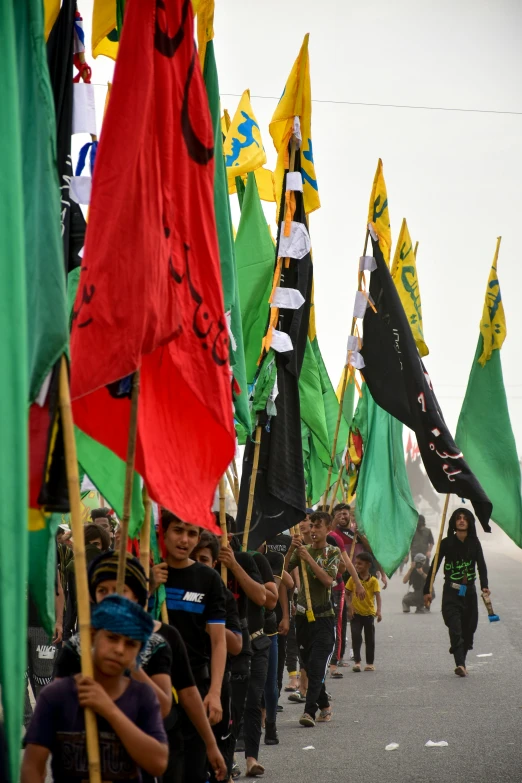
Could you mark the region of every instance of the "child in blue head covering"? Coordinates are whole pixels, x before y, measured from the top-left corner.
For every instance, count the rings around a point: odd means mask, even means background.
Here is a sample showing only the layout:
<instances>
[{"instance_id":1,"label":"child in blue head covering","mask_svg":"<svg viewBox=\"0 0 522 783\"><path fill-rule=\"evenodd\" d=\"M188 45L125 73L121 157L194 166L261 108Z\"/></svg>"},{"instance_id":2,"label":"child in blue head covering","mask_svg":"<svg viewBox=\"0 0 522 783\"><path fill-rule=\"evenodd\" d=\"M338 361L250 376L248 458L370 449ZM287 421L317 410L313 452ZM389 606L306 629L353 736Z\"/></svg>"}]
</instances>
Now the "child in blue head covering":
<instances>
[{"instance_id":1,"label":"child in blue head covering","mask_svg":"<svg viewBox=\"0 0 522 783\"><path fill-rule=\"evenodd\" d=\"M125 676L126 669L133 668L136 657L152 632L153 620L139 605L120 595L113 594L93 608L91 621L92 633L93 678L80 675L56 680L41 691L32 720L24 739L25 751L22 769L22 781L44 780L47 760L50 754L53 780L67 783L89 778L85 733L84 707L90 707L97 715L102 780L125 779L130 783L141 783L140 767L152 776L161 776L167 767L168 747L157 698L150 686Z\"/></svg>"}]
</instances>

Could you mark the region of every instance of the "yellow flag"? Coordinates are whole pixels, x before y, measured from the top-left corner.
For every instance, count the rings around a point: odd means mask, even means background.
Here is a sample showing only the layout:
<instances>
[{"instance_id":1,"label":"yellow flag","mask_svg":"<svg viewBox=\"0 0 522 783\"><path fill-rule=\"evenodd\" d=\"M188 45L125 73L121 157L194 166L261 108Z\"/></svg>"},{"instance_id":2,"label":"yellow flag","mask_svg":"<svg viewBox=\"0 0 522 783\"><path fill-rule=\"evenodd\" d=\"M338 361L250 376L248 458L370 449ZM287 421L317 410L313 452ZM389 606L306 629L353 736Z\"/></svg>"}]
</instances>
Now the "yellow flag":
<instances>
[{"instance_id":1,"label":"yellow flag","mask_svg":"<svg viewBox=\"0 0 522 783\"><path fill-rule=\"evenodd\" d=\"M44 0L44 26L45 40L47 40L56 20L60 10L60 0Z\"/></svg>"},{"instance_id":2,"label":"yellow flag","mask_svg":"<svg viewBox=\"0 0 522 783\"><path fill-rule=\"evenodd\" d=\"M260 199L267 202L276 203L274 175L272 171L264 167L255 170L254 174ZM235 178L228 180L228 187L230 195L237 193ZM247 174L242 177L242 178L246 186Z\"/></svg>"},{"instance_id":3,"label":"yellow flag","mask_svg":"<svg viewBox=\"0 0 522 783\"><path fill-rule=\"evenodd\" d=\"M420 291L416 265L416 259L406 220L403 219L394 257L391 273L414 337L419 353L423 357L429 354L429 350L424 341Z\"/></svg>"},{"instance_id":4,"label":"yellow flag","mask_svg":"<svg viewBox=\"0 0 522 783\"><path fill-rule=\"evenodd\" d=\"M277 165L274 173L277 199L280 200L285 169L288 168L288 145L292 135L295 117L299 117L302 140L301 145L301 170L303 181L303 191L305 211L307 215L320 207L320 202L314 164L311 125L312 103L308 46L309 34L306 34L299 54L294 64L269 126L274 145L278 153Z\"/></svg>"},{"instance_id":5,"label":"yellow flag","mask_svg":"<svg viewBox=\"0 0 522 783\"><path fill-rule=\"evenodd\" d=\"M386 186L383 173L383 167L382 160L379 159L370 199L368 217L368 223L371 223L379 239L384 258L388 266L390 262L391 248L391 233Z\"/></svg>"},{"instance_id":6,"label":"yellow flag","mask_svg":"<svg viewBox=\"0 0 522 783\"><path fill-rule=\"evenodd\" d=\"M224 109L223 117L222 115L221 120L221 130L224 138L226 138L227 133L231 123L230 117L227 109Z\"/></svg>"},{"instance_id":7,"label":"yellow flag","mask_svg":"<svg viewBox=\"0 0 522 783\"><path fill-rule=\"evenodd\" d=\"M117 56L118 48L118 40L110 40L109 35L113 36L117 26L116 15L116 4L115 0L94 0L92 20L92 37L91 41L93 58L103 55L115 60Z\"/></svg>"},{"instance_id":8,"label":"yellow flag","mask_svg":"<svg viewBox=\"0 0 522 783\"><path fill-rule=\"evenodd\" d=\"M214 38L214 30L213 26L215 5L214 0L199 0L197 7L197 31L198 51L201 69L203 70L205 59L206 49L207 43ZM193 3L194 13L196 11Z\"/></svg>"},{"instance_id":9,"label":"yellow flag","mask_svg":"<svg viewBox=\"0 0 522 783\"><path fill-rule=\"evenodd\" d=\"M501 237L498 237L493 263L489 276L480 328L481 333L483 337L483 352L479 359L479 362L483 367L491 357L493 350L500 350L507 334L505 317L497 272L497 263Z\"/></svg>"},{"instance_id":10,"label":"yellow flag","mask_svg":"<svg viewBox=\"0 0 522 783\"><path fill-rule=\"evenodd\" d=\"M245 90L240 100L239 104L229 128L224 142L223 149L229 182L237 176L242 176L263 166L266 161L266 154L262 143L260 129L252 109L249 90Z\"/></svg>"}]
</instances>

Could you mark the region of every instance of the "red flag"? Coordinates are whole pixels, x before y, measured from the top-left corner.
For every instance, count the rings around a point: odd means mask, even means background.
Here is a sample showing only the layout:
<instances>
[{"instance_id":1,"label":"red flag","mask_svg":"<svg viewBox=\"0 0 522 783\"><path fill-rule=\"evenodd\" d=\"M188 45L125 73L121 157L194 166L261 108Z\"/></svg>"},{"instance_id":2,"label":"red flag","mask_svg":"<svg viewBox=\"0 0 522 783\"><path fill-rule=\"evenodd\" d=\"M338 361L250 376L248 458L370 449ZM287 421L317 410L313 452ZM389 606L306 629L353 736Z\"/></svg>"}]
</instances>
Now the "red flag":
<instances>
[{"instance_id":1,"label":"red flag","mask_svg":"<svg viewBox=\"0 0 522 783\"><path fill-rule=\"evenodd\" d=\"M113 85L97 154L82 270L74 309L71 340L73 412L77 425L125 460L127 447L130 400L113 396L106 387L141 368L136 470L144 477L151 497L185 520L213 529L216 525L210 511L216 485L234 455L234 435L229 364L229 340L224 311L213 201L214 160L213 137L207 99L194 42L191 0L128 0Z\"/></svg>"}]
</instances>

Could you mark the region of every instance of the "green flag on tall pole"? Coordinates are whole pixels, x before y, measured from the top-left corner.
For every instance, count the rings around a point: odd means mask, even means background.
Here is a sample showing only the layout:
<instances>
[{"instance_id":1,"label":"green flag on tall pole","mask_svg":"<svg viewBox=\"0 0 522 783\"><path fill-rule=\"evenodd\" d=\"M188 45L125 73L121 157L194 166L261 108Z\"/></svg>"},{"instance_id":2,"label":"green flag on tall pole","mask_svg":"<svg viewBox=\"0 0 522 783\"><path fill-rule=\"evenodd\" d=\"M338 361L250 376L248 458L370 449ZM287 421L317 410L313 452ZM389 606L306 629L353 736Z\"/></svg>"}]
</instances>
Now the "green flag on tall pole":
<instances>
[{"instance_id":1,"label":"green flag on tall pole","mask_svg":"<svg viewBox=\"0 0 522 783\"><path fill-rule=\"evenodd\" d=\"M0 418L2 434L0 449L0 484L4 513L1 519L2 543L0 550L0 683L11 780L18 780L23 716L26 657L28 546L28 404L36 398L49 371L65 348L67 341L65 286L60 220L60 192L55 158L56 136L53 98L50 85L44 37L43 5L40 0L7 0L0 4L2 107L0 114L0 155L2 162L0 226L0 365L7 380L0 392ZM16 552L16 568L12 563Z\"/></svg>"},{"instance_id":2,"label":"green flag on tall pole","mask_svg":"<svg viewBox=\"0 0 522 783\"><path fill-rule=\"evenodd\" d=\"M203 73L214 131L215 159L214 188L214 204L218 239L225 310L231 346L230 355L230 363L233 374L233 396L235 420L250 434L251 428L243 342L243 335L236 263L228 190L228 182L223 151L218 76L214 53L213 39L206 43Z\"/></svg>"},{"instance_id":3,"label":"green flag on tall pole","mask_svg":"<svg viewBox=\"0 0 522 783\"><path fill-rule=\"evenodd\" d=\"M408 552L418 519L418 514L413 501L406 470L402 437L403 425L374 402L366 383L362 388L363 395L359 402L351 427L360 433L363 443L363 456L359 471L356 498L356 516L358 525L370 543L374 554L388 576L392 575Z\"/></svg>"},{"instance_id":4,"label":"green flag on tall pole","mask_svg":"<svg viewBox=\"0 0 522 783\"><path fill-rule=\"evenodd\" d=\"M467 462L493 504L492 518L517 545L522 548L522 504L520 463L510 419L503 377L500 351L506 335L506 324L497 271L497 264L500 241L499 237L488 281L478 342L457 427L455 439Z\"/></svg>"}]
</instances>

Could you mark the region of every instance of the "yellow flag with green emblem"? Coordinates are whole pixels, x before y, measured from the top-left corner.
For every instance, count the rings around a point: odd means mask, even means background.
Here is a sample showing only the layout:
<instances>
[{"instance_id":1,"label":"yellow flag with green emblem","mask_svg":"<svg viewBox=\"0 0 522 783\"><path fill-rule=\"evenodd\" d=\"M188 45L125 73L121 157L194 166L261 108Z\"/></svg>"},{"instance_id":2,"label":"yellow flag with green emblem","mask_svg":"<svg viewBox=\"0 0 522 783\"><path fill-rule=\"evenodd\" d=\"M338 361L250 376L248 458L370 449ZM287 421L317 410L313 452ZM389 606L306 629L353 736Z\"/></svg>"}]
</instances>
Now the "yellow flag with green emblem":
<instances>
[{"instance_id":1,"label":"yellow flag with green emblem","mask_svg":"<svg viewBox=\"0 0 522 783\"><path fill-rule=\"evenodd\" d=\"M429 350L424 340L420 291L416 265L416 258L406 220L403 219L392 266L391 275L396 287L413 334L419 353L423 357L429 354Z\"/></svg>"},{"instance_id":2,"label":"yellow flag with green emblem","mask_svg":"<svg viewBox=\"0 0 522 783\"><path fill-rule=\"evenodd\" d=\"M505 317L499 284L497 269L499 246L498 241L488 281L485 300L482 317L480 325L480 329L483 339L483 349L478 361L483 367L491 357L493 350L501 348L507 334Z\"/></svg>"},{"instance_id":3,"label":"yellow flag with green emblem","mask_svg":"<svg viewBox=\"0 0 522 783\"><path fill-rule=\"evenodd\" d=\"M245 90L242 96L237 109L227 132L223 148L229 183L234 180L236 176L243 176L262 167L266 162L266 154L262 142L260 128L253 111L251 103L249 90Z\"/></svg>"},{"instance_id":4,"label":"yellow flag with green emblem","mask_svg":"<svg viewBox=\"0 0 522 783\"><path fill-rule=\"evenodd\" d=\"M278 154L275 176L276 196L280 199L285 168L288 168L288 145L293 132L295 117L299 117L302 140L301 145L301 169L305 212L309 214L320 207L320 201L314 163L311 124L312 103L308 46L309 34L306 33L301 49L292 69L269 126L271 136Z\"/></svg>"},{"instance_id":5,"label":"yellow flag with green emblem","mask_svg":"<svg viewBox=\"0 0 522 783\"><path fill-rule=\"evenodd\" d=\"M384 179L382 159L379 159L370 199L368 217L368 223L371 223L379 239L384 259L389 267L391 252L391 232L386 185Z\"/></svg>"}]
</instances>

